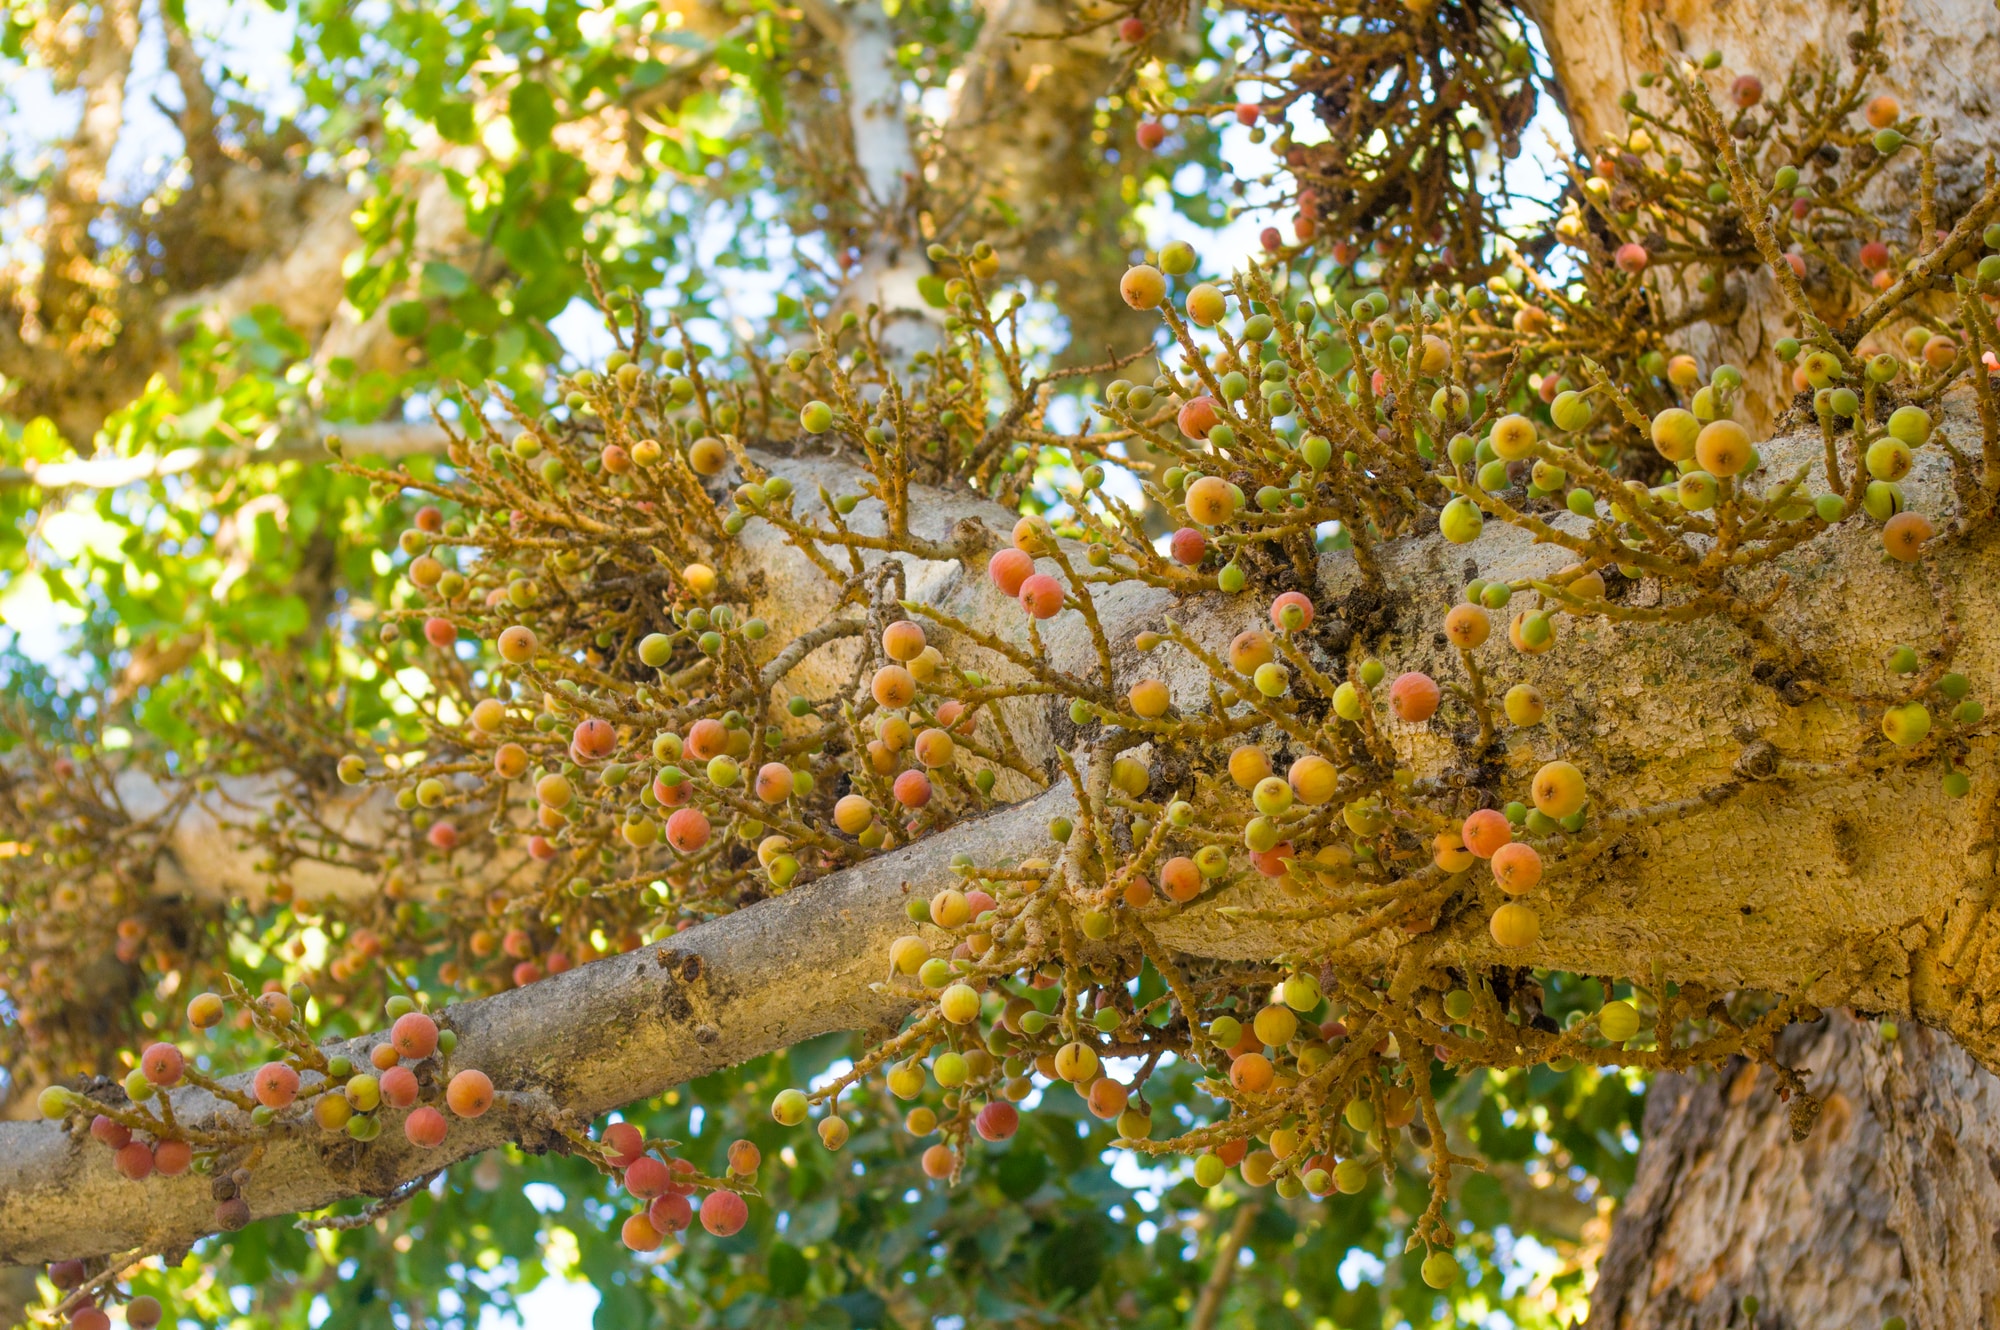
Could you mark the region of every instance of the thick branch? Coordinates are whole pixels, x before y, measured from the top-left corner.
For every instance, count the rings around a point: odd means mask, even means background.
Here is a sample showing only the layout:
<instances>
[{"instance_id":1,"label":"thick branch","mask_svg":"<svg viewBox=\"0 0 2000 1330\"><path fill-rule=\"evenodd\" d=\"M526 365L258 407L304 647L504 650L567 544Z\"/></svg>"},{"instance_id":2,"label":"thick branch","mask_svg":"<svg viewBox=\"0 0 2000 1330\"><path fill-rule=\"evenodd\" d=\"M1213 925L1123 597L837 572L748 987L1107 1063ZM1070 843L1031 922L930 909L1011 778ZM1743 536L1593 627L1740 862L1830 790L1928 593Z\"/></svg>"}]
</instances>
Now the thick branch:
<instances>
[{"instance_id":1,"label":"thick branch","mask_svg":"<svg viewBox=\"0 0 2000 1330\"><path fill-rule=\"evenodd\" d=\"M46 197L46 214L40 237L44 264L41 299L45 321L67 304L67 295L84 280L76 265L88 262L93 249L88 229L96 214L107 167L122 128L126 77L139 34L139 6L135 0L106 0L84 44L81 63L72 72L74 84L83 89L84 103L78 127L64 147L61 166L54 172Z\"/></svg>"},{"instance_id":2,"label":"thick branch","mask_svg":"<svg viewBox=\"0 0 2000 1330\"><path fill-rule=\"evenodd\" d=\"M519 1097L477 1121L455 1121L444 1145L428 1152L403 1143L398 1121L366 1147L304 1123L271 1143L246 1196L259 1217L317 1209L352 1196L383 1196L405 1181L509 1140L536 1151L560 1147L549 1108L587 1118L771 1050L828 1032L872 1027L900 1015L903 1003L870 991L887 973L887 945L910 927L903 903L957 880L939 846L926 842L630 953L586 965L519 990L445 1009L440 1020L460 1036L453 1066L480 1068ZM108 1150L49 1123L0 1123L0 1266L148 1247L177 1248L214 1230L208 1178L191 1175L132 1184L113 1170ZM1048 812L1033 802L954 828L944 840L985 862L1016 856L1041 836ZM189 1126L243 1117L199 1090L176 1093L175 1116ZM375 1037L342 1046L360 1064ZM228 1083L247 1089L247 1074Z\"/></svg>"},{"instance_id":3,"label":"thick branch","mask_svg":"<svg viewBox=\"0 0 2000 1330\"><path fill-rule=\"evenodd\" d=\"M1626 623L1561 617L1555 650L1529 658L1494 640L1480 655L1493 684L1531 682L1552 701L1547 722L1504 738L1497 789L1516 798L1539 763L1561 756L1583 767L1596 800L1582 851L1554 860L1536 903L1544 933L1531 948L1501 952L1485 930L1497 893L1487 876L1471 874L1427 931L1379 933L1374 945L1384 966L1538 967L1729 989L1761 989L1913 1016L1949 1030L1987 1066L2000 1065L2000 932L1988 922L1992 850L1982 826L1996 786L1990 763L1972 762L1974 797L1946 797L1935 762L1899 763L1875 730L1876 717L1822 695L1792 706L1790 679L1749 666L1756 654L1738 628L1719 621ZM955 853L985 864L1044 851L1047 820L1075 806L1066 786L1041 795L1015 776L1017 807L684 935L671 948L707 957L710 1044L657 1012L665 983L631 956L461 1009L469 1063L587 1114L654 1092L677 1079L885 1012L865 992L902 920L903 884L937 881ZM1890 687L1879 662L1889 644L1939 642L1942 612L1915 571L1883 558L1876 529L1857 520L1785 556L1790 592L1765 616L1767 629L1809 649L1829 693ZM1435 630L1466 576L1465 551L1428 536L1375 547L1383 583L1366 583L1346 553L1320 559L1313 633L1328 651L1360 650L1450 682L1462 667ZM0 1141L9 1196L0 1211L0 1261L48 1254L79 1237L70 1216L88 1211L105 1249L135 1238L102 1228L109 1178L43 1127ZM1190 958L1309 960L1354 921L1310 912L1248 874L1210 903L1151 909L1147 923L1160 944ZM1143 674L1163 678L1186 714L1210 708L1210 675L1176 647L1139 657L1124 644L1169 616L1213 652L1262 614L1263 604L1221 595L1184 598L1131 581L1100 592L1096 613L1115 649L1121 687ZM744 531L725 572L772 622L772 649L832 616L838 592L805 555L760 520ZM909 596L1005 642L1027 642L1020 608L994 591L976 559L904 562ZM298 1184L289 1166L259 1170L281 1189L255 1198L261 1213L324 1204L341 1194L383 1190L439 1161L376 1145L392 1163L330 1164L298 1142ZM973 493L926 491L911 496L913 534L934 547L985 549L1005 515ZM1456 779L1473 732L1449 712L1422 727L1378 722L1398 761L1424 780ZM1547 578L1572 556L1497 523L1470 550L1486 578ZM2000 677L2000 614L1982 597L1959 597L1956 667L1978 681ZM761 459L805 494L853 492L861 471L841 459ZM2000 583L2000 548L1976 541L1939 552L1941 585ZM851 677L853 638L814 651L790 676L799 689L824 695ZM1089 678L1096 651L1080 614L1043 625L1053 663ZM1947 510L1950 462L1927 448L1904 486L1912 508ZM1015 699L1024 746L1049 761L1061 729L1044 698ZM1020 678L1019 668L988 650L940 633L940 649L998 679ZM1771 474L1785 475L1823 450L1809 434L1771 442L1764 450ZM465 1131L456 1149L486 1146L520 1122ZM880 532L880 506L871 500L854 513L855 530ZM1625 599L1643 607L1660 593L1643 581ZM182 867L189 887L224 870ZM160 1211L196 1223L192 1199Z\"/></svg>"},{"instance_id":4,"label":"thick branch","mask_svg":"<svg viewBox=\"0 0 2000 1330\"><path fill-rule=\"evenodd\" d=\"M1540 657L1515 654L1496 639L1479 653L1492 687L1530 682L1551 701L1546 722L1503 738L1501 789L1517 798L1538 765L1559 756L1582 767L1597 798L1590 815L1603 838L1549 869L1541 940L1525 952L1498 953L1484 925L1500 898L1479 874L1423 941L1432 964L1531 964L1592 974L1653 975L1722 991L1751 987L1915 1016L1953 1032L1981 1061L2000 1066L2000 932L1988 921L1993 849L1982 828L1996 779L1987 764L1973 761L1974 795L1956 800L1943 793L1938 756L1902 763L1875 729L1879 715L1823 695L1793 706L1791 676L1760 666L1750 640L1721 621L1623 623L1558 616L1558 646ZM1897 642L1925 649L1940 639L1942 614L1915 573L1882 557L1875 527L1856 520L1786 556L1787 592L1763 618L1767 631L1810 648L1830 692L1890 687L1879 660ZM1314 632L1327 644L1362 634L1361 649L1449 683L1464 667L1435 631L1463 585L1465 553L1430 536L1378 547L1386 588L1369 588L1346 553L1321 557ZM1197 661L1171 647L1140 657L1126 644L1171 616L1216 653L1262 609L1224 594L1180 599L1131 580L1097 592L1097 614L1118 655L1121 689L1139 676L1161 677L1188 715L1207 711L1211 677ZM1160 941L1191 955L1233 959L1309 954L1352 923L1346 917L1296 919L1298 904L1251 878L1213 902L1166 915L1153 928ZM770 622L772 650L834 616L840 591L770 524L755 521L737 542L729 569L735 586L762 587L751 607ZM974 566L905 559L908 597L1025 648L1026 619ZM911 501L913 535L933 543L978 548L1006 516L976 494L917 490ZM1544 580L1572 559L1566 550L1495 523L1471 550L1481 577ZM1447 775L1467 761L1448 714L1421 727L1388 724L1397 759L1425 779ZM2000 615L1981 597L1960 597L1957 669L1977 681L2000 677ZM1017 698L1009 719L1029 756L1052 770L1063 705ZM806 494L852 492L863 472L840 459L762 460ZM821 696L847 686L856 641L844 638L814 652L790 674L792 687ZM1087 679L1096 653L1086 624L1072 612L1042 627L1052 664ZM1943 584L2000 584L2000 550L1977 542L1942 553ZM1912 507L1937 513L1949 507L1949 460L1926 448L1904 486ZM1023 678L1019 667L984 648L940 634L941 649L997 680ZM1771 475L1822 456L1818 438L1801 434L1764 448ZM880 534L880 506L869 501L850 519L855 531ZM1001 797L1026 798L1032 785L1004 776ZM1626 599L1641 608L1660 594L1644 581ZM186 843L212 848L220 838L194 831Z\"/></svg>"}]
</instances>

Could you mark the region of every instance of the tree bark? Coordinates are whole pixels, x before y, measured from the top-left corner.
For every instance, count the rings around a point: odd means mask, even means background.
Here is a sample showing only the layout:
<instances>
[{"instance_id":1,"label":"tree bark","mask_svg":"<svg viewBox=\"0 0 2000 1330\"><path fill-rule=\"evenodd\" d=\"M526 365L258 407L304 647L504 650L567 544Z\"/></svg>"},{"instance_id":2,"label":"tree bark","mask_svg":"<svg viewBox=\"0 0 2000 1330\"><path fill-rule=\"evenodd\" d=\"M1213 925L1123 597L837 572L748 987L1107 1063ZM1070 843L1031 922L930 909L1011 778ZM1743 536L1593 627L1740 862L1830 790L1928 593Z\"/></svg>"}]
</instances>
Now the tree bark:
<instances>
[{"instance_id":1,"label":"tree bark","mask_svg":"<svg viewBox=\"0 0 2000 1330\"><path fill-rule=\"evenodd\" d=\"M1661 1076L1651 1090L1637 1182L1621 1206L1592 1301L1590 1330L1706 1330L1710 1327L1876 1327L1893 1314L1918 1327L1986 1326L2000 1317L1993 1253L2000 1241L2000 1081L1935 1032L1908 1026L1889 1044L1864 1023L1837 1014L1818 1026L1790 1031L1781 1047L1788 1061L1815 1070L1808 1083L1827 1105L1812 1138L1795 1145L1769 1076L1740 1064L1711 1077ZM1857 5L1810 0L1720 5L1697 0L1532 0L1578 146L1592 150L1626 127L1617 99L1666 53L1723 52L1723 79L1750 72L1774 89L1796 54L1841 56L1862 15ZM1990 73L2000 55L2000 10L1986 0L1892 0L1882 6L1889 68L1875 84L1935 127L1941 226L1971 201L2000 128ZM1789 314L1768 273L1739 274L1745 300L1736 324L1707 330L1691 350L1750 370L1754 414L1769 420L1791 395L1770 351ZM1873 201L1895 240L1909 241L1918 182L1914 153L1881 181ZM1763 1305L1754 1322L1739 1310L1745 1294ZM1895 842L1895 835L1870 834L1866 853Z\"/></svg>"},{"instance_id":2,"label":"tree bark","mask_svg":"<svg viewBox=\"0 0 2000 1330\"><path fill-rule=\"evenodd\" d=\"M1708 0L1524 0L1543 36L1561 101L1579 149L1594 154L1612 137L1623 138L1627 121L1618 99L1631 89L1655 112L1665 106L1661 90L1639 91L1637 78L1672 57L1698 60L1710 50L1723 53L1718 87L1740 74L1757 75L1775 96L1796 60L1833 60L1843 76L1851 76L1848 36L1862 28L1866 13L1858 0L1759 0L1749 3ZM1925 116L1924 134L1936 134L1937 225L1945 229L1980 195L1987 156L2000 141L2000 101L1992 96L1992 71L2000 57L2000 7L1988 0L1880 0L1883 49L1889 68L1869 82L1870 91L1895 95L1906 115ZM1738 416L1760 427L1770 425L1793 396L1788 370L1773 354L1776 340L1791 334L1790 311L1772 275L1761 267L1728 279L1743 300L1734 323L1693 325L1682 335L1682 345L1711 367L1727 360L1746 370L1746 389ZM1885 224L1885 237L1901 256L1915 252L1920 158L1908 151L1874 183L1864 201ZM1822 305L1818 312L1836 328L1854 309L1809 271L1805 290Z\"/></svg>"},{"instance_id":3,"label":"tree bark","mask_svg":"<svg viewBox=\"0 0 2000 1330\"><path fill-rule=\"evenodd\" d=\"M1588 1330L1822 1330L1874 1330L1893 1314L1922 1329L1993 1326L2000 1310L2000 1081L1937 1033L1916 1026L1885 1040L1873 1024L1840 1014L1787 1031L1779 1047L1789 1064L1813 1071L1807 1082L1825 1104L1818 1125L1803 1144L1792 1139L1789 1113L1768 1073L1738 1060L1710 1075L1660 1077L1650 1090L1638 1176L1620 1207L1592 1299ZM1741 1310L1746 1295L1760 1304L1754 1319Z\"/></svg>"}]
</instances>

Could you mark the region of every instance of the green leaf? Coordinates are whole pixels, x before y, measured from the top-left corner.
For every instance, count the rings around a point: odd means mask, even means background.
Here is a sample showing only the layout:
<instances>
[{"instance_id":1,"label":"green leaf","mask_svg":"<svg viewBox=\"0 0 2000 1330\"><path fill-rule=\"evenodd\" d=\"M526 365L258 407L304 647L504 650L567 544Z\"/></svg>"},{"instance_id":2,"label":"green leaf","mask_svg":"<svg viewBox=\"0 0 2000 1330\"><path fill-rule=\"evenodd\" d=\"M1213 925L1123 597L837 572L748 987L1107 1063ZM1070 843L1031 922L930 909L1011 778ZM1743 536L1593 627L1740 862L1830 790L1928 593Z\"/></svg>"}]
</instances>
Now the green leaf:
<instances>
[{"instance_id":1,"label":"green leaf","mask_svg":"<svg viewBox=\"0 0 2000 1330\"><path fill-rule=\"evenodd\" d=\"M424 263L420 279L420 287L427 296L455 297L466 293L471 287L470 277L463 270L452 264L438 261Z\"/></svg>"},{"instance_id":2,"label":"green leaf","mask_svg":"<svg viewBox=\"0 0 2000 1330\"><path fill-rule=\"evenodd\" d=\"M437 107L432 120L440 136L450 142L460 144L471 144L476 138L476 127L473 108L469 103L458 101L445 101Z\"/></svg>"},{"instance_id":3,"label":"green leaf","mask_svg":"<svg viewBox=\"0 0 2000 1330\"><path fill-rule=\"evenodd\" d=\"M413 339L421 335L428 325L430 316L428 307L423 301L410 300L398 302L391 306L388 312L388 326L395 336L405 339Z\"/></svg>"},{"instance_id":4,"label":"green leaf","mask_svg":"<svg viewBox=\"0 0 2000 1330\"><path fill-rule=\"evenodd\" d=\"M558 119L553 100L547 88L538 82L524 80L515 86L509 97L509 116L516 138L524 148L533 149L547 145Z\"/></svg>"},{"instance_id":5,"label":"green leaf","mask_svg":"<svg viewBox=\"0 0 2000 1330\"><path fill-rule=\"evenodd\" d=\"M799 1248L783 1240L777 1240L772 1245L766 1259L766 1273L773 1295L782 1298L792 1297L803 1291L810 1276L810 1263Z\"/></svg>"},{"instance_id":6,"label":"green leaf","mask_svg":"<svg viewBox=\"0 0 2000 1330\"><path fill-rule=\"evenodd\" d=\"M1002 1193L1010 1200L1022 1201L1039 1190L1048 1177L1049 1163L1043 1152L1018 1145L999 1158L996 1170L998 1184Z\"/></svg>"}]
</instances>

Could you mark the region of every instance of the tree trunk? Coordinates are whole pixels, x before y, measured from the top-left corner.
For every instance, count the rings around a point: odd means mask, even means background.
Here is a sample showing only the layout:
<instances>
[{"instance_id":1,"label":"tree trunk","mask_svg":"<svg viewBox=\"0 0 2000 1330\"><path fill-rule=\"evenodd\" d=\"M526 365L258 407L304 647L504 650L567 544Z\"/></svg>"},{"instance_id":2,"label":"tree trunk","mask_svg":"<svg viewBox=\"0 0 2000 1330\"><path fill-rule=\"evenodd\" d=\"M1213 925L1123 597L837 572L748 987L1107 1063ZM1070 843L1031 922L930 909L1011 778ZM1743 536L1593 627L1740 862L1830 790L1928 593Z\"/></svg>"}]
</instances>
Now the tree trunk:
<instances>
[{"instance_id":1,"label":"tree trunk","mask_svg":"<svg viewBox=\"0 0 2000 1330\"><path fill-rule=\"evenodd\" d=\"M2000 1080L1932 1030L1907 1026L1888 1040L1870 1023L1837 1013L1814 1025L1793 1027L1780 1042L1781 1057L1803 1071L1824 1108L1808 1140L1792 1140L1790 1107L1777 1099L1772 1076L1738 1060L1708 1076L1661 1076L1650 1091L1637 1179L1621 1206L1593 1295L1588 1330L1875 1330L1893 1315L1919 1330L1992 1326L2000 1312ZM1761 1304L1754 1319L1741 1309L1747 1295Z\"/></svg>"},{"instance_id":2,"label":"tree trunk","mask_svg":"<svg viewBox=\"0 0 2000 1330\"><path fill-rule=\"evenodd\" d=\"M1992 1325L2000 1311L2000 1266L2000 1082L1949 1040L1908 1024L1894 1043L1852 1018L1836 1015L1781 1040L1783 1060L1814 1071L1808 1082L1827 1105L1810 1139L1795 1145L1771 1078L1742 1063L1710 1077L1661 1076L1651 1089L1637 1182L1621 1208L1592 1301L1591 1330L1689 1330L1739 1326L1875 1330L1891 1314L1922 1328ZM1717 4L1704 0L1532 0L1579 147L1592 150L1626 128L1619 97L1665 54L1723 52L1723 77L1750 72L1774 89L1797 55L1842 57L1865 16L1859 4L1809 0ZM1889 68L1871 84L1935 127L1940 227L1977 195L1987 155L2000 137L2000 103L1993 100L1991 71L2000 53L2000 9L1988 0L1889 0L1881 6ZM1786 332L1784 303L1768 273L1741 274L1743 316L1693 348L1713 363L1731 359L1751 372L1754 412L1766 421L1791 397L1770 348ZM1910 239L1918 180L1914 153L1880 182L1874 202L1894 241ZM1763 1304L1754 1322L1737 1308L1746 1294Z\"/></svg>"},{"instance_id":3,"label":"tree trunk","mask_svg":"<svg viewBox=\"0 0 2000 1330\"><path fill-rule=\"evenodd\" d=\"M1775 96L1796 60L1833 60L1844 79L1852 77L1848 37L1864 27L1866 8L1853 0L1525 0L1545 39L1560 95L1579 149L1593 154L1614 136L1622 139L1628 122L1618 99L1665 60L1722 52L1721 84L1740 74L1756 75ZM1869 91L1896 96L1906 116L1924 116L1923 135L1936 134L1937 225L1946 228L1979 196L1988 154L2000 140L2000 101L1992 96L1992 71L2000 57L2000 7L1988 0L1880 0L1882 48L1889 67L1868 81ZM1710 367L1727 360L1747 370L1747 391L1740 414L1757 427L1767 426L1793 397L1788 373L1772 352L1776 341L1796 330L1787 326L1788 308L1771 273L1760 268L1728 279L1743 301L1734 324L1694 324L1681 340ZM1919 155L1909 151L1877 180L1865 200L1885 225L1884 238L1898 256L1910 255L1916 238ZM1823 305L1818 311L1835 329L1853 310L1811 271L1805 289ZM1637 94L1648 109L1660 110L1663 100L1658 89Z\"/></svg>"}]
</instances>

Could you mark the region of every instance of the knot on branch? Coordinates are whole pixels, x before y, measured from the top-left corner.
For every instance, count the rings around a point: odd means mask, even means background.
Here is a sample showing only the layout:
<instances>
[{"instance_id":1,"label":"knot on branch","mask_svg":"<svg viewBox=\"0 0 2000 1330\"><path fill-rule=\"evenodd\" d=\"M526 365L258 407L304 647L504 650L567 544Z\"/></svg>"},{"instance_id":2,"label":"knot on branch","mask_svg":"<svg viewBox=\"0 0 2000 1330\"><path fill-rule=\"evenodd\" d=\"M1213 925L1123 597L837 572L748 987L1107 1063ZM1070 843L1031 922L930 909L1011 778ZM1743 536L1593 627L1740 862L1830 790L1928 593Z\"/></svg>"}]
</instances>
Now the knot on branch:
<instances>
[{"instance_id":1,"label":"knot on branch","mask_svg":"<svg viewBox=\"0 0 2000 1330\"><path fill-rule=\"evenodd\" d=\"M1778 773L1779 755L1774 745L1764 740L1756 740L1745 747L1734 764L1734 771L1739 777L1750 780L1766 780Z\"/></svg>"}]
</instances>

